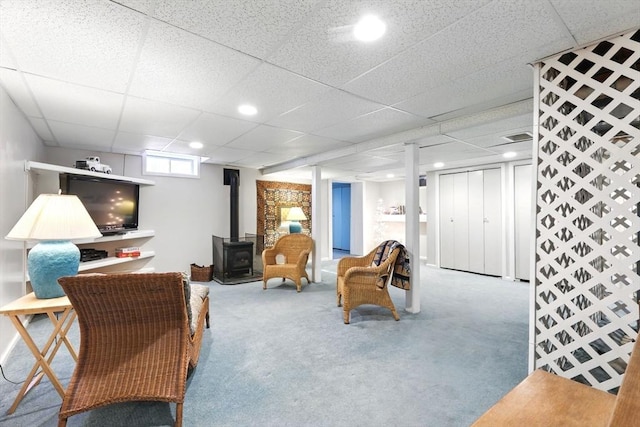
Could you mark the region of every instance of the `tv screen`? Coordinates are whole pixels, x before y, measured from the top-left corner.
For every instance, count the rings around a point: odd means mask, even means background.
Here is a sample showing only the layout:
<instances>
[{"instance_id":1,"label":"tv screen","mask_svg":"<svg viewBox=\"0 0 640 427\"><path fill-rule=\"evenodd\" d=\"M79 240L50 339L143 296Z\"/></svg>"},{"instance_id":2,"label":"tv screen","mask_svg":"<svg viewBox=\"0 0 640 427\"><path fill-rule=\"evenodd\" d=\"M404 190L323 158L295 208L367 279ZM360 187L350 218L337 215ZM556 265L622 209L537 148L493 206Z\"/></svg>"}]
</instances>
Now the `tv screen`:
<instances>
[{"instance_id":1,"label":"tv screen","mask_svg":"<svg viewBox=\"0 0 640 427\"><path fill-rule=\"evenodd\" d=\"M139 193L139 185L133 183L89 177L71 175L67 175L64 193L78 196L98 228L103 235L114 234L137 229L138 225Z\"/></svg>"}]
</instances>

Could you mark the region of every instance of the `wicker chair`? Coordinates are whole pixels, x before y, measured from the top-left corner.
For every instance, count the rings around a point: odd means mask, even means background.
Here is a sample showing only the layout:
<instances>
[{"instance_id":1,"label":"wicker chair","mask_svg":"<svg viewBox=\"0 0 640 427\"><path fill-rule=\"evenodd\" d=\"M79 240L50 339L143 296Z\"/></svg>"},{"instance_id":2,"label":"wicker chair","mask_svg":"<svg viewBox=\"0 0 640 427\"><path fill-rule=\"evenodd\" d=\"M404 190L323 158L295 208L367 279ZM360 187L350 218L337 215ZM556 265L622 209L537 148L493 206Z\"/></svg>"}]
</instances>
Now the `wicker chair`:
<instances>
[{"instance_id":1,"label":"wicker chair","mask_svg":"<svg viewBox=\"0 0 640 427\"><path fill-rule=\"evenodd\" d=\"M267 280L274 278L282 278L283 283L287 277L294 281L296 285L297 292L301 292L301 279L304 277L309 284L309 278L305 269L308 259L313 247L313 240L308 236L304 234L289 234L278 239L273 247L264 250L262 254L263 270L263 289L267 290ZM284 256L284 264L279 264L275 263L278 255Z\"/></svg>"},{"instance_id":2,"label":"wicker chair","mask_svg":"<svg viewBox=\"0 0 640 427\"><path fill-rule=\"evenodd\" d=\"M67 417L113 403L132 401L159 401L176 403L176 426L181 426L188 368L197 365L205 322L209 328L209 298L205 296L198 314L195 333L191 334L185 298L185 288L181 273L160 273L134 274L85 275L60 278L59 282L69 298L78 316L81 340L77 364L65 393L59 414L59 426L66 426Z\"/></svg>"},{"instance_id":3,"label":"wicker chair","mask_svg":"<svg viewBox=\"0 0 640 427\"><path fill-rule=\"evenodd\" d=\"M350 311L354 308L363 304L372 304L388 308L396 321L400 319L388 292L388 283L396 259L401 249L397 248L388 255L387 259L378 266L372 265L377 249L362 257L344 257L338 262L337 271L337 307L343 306L344 324L350 324Z\"/></svg>"}]
</instances>

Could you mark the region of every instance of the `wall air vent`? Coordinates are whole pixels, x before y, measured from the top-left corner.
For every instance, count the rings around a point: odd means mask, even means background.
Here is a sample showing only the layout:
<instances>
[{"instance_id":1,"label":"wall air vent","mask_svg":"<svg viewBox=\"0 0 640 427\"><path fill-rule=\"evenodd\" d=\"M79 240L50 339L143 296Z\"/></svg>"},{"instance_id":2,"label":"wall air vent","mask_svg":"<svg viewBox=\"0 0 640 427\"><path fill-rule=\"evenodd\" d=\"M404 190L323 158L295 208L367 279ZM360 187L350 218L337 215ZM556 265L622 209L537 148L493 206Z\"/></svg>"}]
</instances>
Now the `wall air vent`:
<instances>
[{"instance_id":1,"label":"wall air vent","mask_svg":"<svg viewBox=\"0 0 640 427\"><path fill-rule=\"evenodd\" d=\"M528 141L532 140L532 133L528 132L524 132L526 133L520 133L512 135L502 136L502 139L513 143L514 142L521 142Z\"/></svg>"}]
</instances>

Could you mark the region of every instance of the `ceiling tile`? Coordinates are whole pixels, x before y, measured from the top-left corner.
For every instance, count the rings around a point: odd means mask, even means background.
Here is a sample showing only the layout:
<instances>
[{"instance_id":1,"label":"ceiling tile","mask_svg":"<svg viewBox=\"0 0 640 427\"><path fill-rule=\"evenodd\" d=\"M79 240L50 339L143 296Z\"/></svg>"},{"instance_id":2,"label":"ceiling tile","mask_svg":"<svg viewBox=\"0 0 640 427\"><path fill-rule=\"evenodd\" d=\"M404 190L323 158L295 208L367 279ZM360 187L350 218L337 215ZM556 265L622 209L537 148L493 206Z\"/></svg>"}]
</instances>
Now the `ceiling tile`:
<instances>
[{"instance_id":1,"label":"ceiling tile","mask_svg":"<svg viewBox=\"0 0 640 427\"><path fill-rule=\"evenodd\" d=\"M517 98L527 99L533 96L533 90L531 86L533 79L533 71L531 67L522 63L514 63L510 61L506 61L491 67L482 69L469 75L464 78L446 82L436 87L431 88L393 106L425 117L438 116L439 120L443 120L442 112L459 112L456 116L475 113L469 106L474 106L478 109L485 109L484 105L496 99L502 101L496 105L503 105L521 99L502 99L506 97L513 97L514 92ZM451 118L455 115L450 115L445 118Z\"/></svg>"},{"instance_id":2,"label":"ceiling tile","mask_svg":"<svg viewBox=\"0 0 640 427\"><path fill-rule=\"evenodd\" d=\"M41 118L30 117L29 121L39 137L48 145L58 145L53 136L46 122Z\"/></svg>"},{"instance_id":3,"label":"ceiling tile","mask_svg":"<svg viewBox=\"0 0 640 427\"><path fill-rule=\"evenodd\" d=\"M269 64L263 63L235 87L216 102L210 111L232 117L237 117L257 122L265 122L276 117L281 114L300 106L312 100L316 100L329 91L329 87ZM251 117L242 116L236 109L242 104L252 104L258 109L258 113Z\"/></svg>"},{"instance_id":4,"label":"ceiling tile","mask_svg":"<svg viewBox=\"0 0 640 427\"><path fill-rule=\"evenodd\" d=\"M524 114L517 116L511 117L484 123L479 125L458 130L447 132L449 136L467 141L473 138L488 136L494 136L498 138L507 135L522 132L532 132L533 128L533 114Z\"/></svg>"},{"instance_id":5,"label":"ceiling tile","mask_svg":"<svg viewBox=\"0 0 640 427\"><path fill-rule=\"evenodd\" d=\"M169 104L132 97L128 97L125 102L125 106L123 112L119 130L127 132L171 138L177 137L184 128L188 125L195 121L200 114L198 111Z\"/></svg>"},{"instance_id":6,"label":"ceiling tile","mask_svg":"<svg viewBox=\"0 0 640 427\"><path fill-rule=\"evenodd\" d=\"M339 90L334 89L324 94L321 98L286 113L268 122L268 124L282 127L308 133L339 123L382 108L381 105L360 98Z\"/></svg>"},{"instance_id":7,"label":"ceiling tile","mask_svg":"<svg viewBox=\"0 0 640 427\"><path fill-rule=\"evenodd\" d=\"M211 42L203 38L163 23L154 22L150 26L131 85L130 93L136 96L188 106L212 112L216 99L228 91L261 63L257 59Z\"/></svg>"},{"instance_id":8,"label":"ceiling tile","mask_svg":"<svg viewBox=\"0 0 640 427\"><path fill-rule=\"evenodd\" d=\"M264 125L261 125L244 134L225 146L232 148L245 149L257 151L266 151L272 149L282 148L289 141L304 135L300 132Z\"/></svg>"},{"instance_id":9,"label":"ceiling tile","mask_svg":"<svg viewBox=\"0 0 640 427\"><path fill-rule=\"evenodd\" d=\"M294 1L266 0L255 1L203 0L180 2L173 0L156 1L154 16L161 20L207 38L216 42L257 57L262 58L275 47L294 30L307 20L320 0L298 0Z\"/></svg>"},{"instance_id":10,"label":"ceiling tile","mask_svg":"<svg viewBox=\"0 0 640 427\"><path fill-rule=\"evenodd\" d=\"M345 89L390 105L409 98L419 92L428 92L432 88L474 73L482 69L520 54L524 46L545 45L562 38L565 34L555 23L546 8L539 3L525 0L510 1L494 1L476 12L463 18L427 40L406 50L398 56L345 85ZM387 84L381 85L382 80ZM443 109L439 113L447 111Z\"/></svg>"},{"instance_id":11,"label":"ceiling tile","mask_svg":"<svg viewBox=\"0 0 640 427\"><path fill-rule=\"evenodd\" d=\"M408 113L391 108L385 108L360 116L334 126L314 131L314 134L351 142L360 142L389 135L433 123L434 121Z\"/></svg>"},{"instance_id":12,"label":"ceiling tile","mask_svg":"<svg viewBox=\"0 0 640 427\"><path fill-rule=\"evenodd\" d=\"M25 75L26 80L36 99L45 119L70 123L80 124L86 126L113 130L117 127L122 107L124 96L117 93L67 83L55 80L29 75ZM81 105L81 109L76 108Z\"/></svg>"},{"instance_id":13,"label":"ceiling tile","mask_svg":"<svg viewBox=\"0 0 640 427\"><path fill-rule=\"evenodd\" d=\"M500 137L508 132L532 128L531 109L522 123L510 115L524 113L531 100L533 80L530 64L580 44L638 27L640 4L637 0L401 0L188 0L84 0L80 1L0 0L0 83L47 145L137 154L148 148L194 152L187 143L200 140L213 163L258 165L279 163L279 168L323 161L323 178L330 172L346 178L350 167L361 177L385 176L388 170L402 170L405 158L403 143L406 139L418 142L423 168L429 169L437 155L456 168L501 161L502 150L518 148L524 158L531 143L503 144ZM387 24L387 34L375 43L356 43L351 36L352 26L363 13L377 13ZM240 116L235 109L242 102L253 102L260 111L253 117ZM447 132L464 144L434 133ZM396 145L379 147L387 141Z\"/></svg>"},{"instance_id":14,"label":"ceiling tile","mask_svg":"<svg viewBox=\"0 0 640 427\"><path fill-rule=\"evenodd\" d=\"M530 141L519 142L513 143L509 143L503 140L499 140L496 145L488 146L491 151L502 154L508 152L514 152L518 153L522 155L521 157L530 158L532 157L532 142ZM476 145L481 145L474 140L470 141Z\"/></svg>"},{"instance_id":15,"label":"ceiling tile","mask_svg":"<svg viewBox=\"0 0 640 427\"><path fill-rule=\"evenodd\" d=\"M36 1L0 1L0 30L20 70L35 74L113 91L124 92L132 69L145 20L143 16L115 3L93 0L82 2ZM2 52L0 53L0 64L5 65Z\"/></svg>"},{"instance_id":16,"label":"ceiling tile","mask_svg":"<svg viewBox=\"0 0 640 427\"><path fill-rule=\"evenodd\" d=\"M396 160L391 158L372 156L364 154L359 154L357 155L349 156L341 159L338 161L331 162L331 167L343 168L361 173L365 173L378 171L381 169L385 170L391 167L397 167L402 165Z\"/></svg>"},{"instance_id":17,"label":"ceiling tile","mask_svg":"<svg viewBox=\"0 0 640 427\"><path fill-rule=\"evenodd\" d=\"M243 134L256 127L256 123L208 113L203 113L192 123L180 133L179 138L186 141L197 141L209 146L220 146L224 145Z\"/></svg>"},{"instance_id":18,"label":"ceiling tile","mask_svg":"<svg viewBox=\"0 0 640 427\"><path fill-rule=\"evenodd\" d=\"M175 140L170 141L170 143L163 148L163 151L170 153L174 153L183 154L194 156L207 156L203 153L206 151L206 148L200 149L195 149L189 146L191 141L187 141L175 139Z\"/></svg>"},{"instance_id":19,"label":"ceiling tile","mask_svg":"<svg viewBox=\"0 0 640 427\"><path fill-rule=\"evenodd\" d=\"M396 2L347 2L339 0L332 0L324 3L316 12L311 20L293 34L288 39L276 53L270 57L269 61L324 83L339 86L391 58L410 46L449 25L466 14L483 5L488 0L478 1L465 0L453 2L440 0L422 1L403 1L400 8ZM352 35L353 27L364 14L375 14L387 23L387 31L381 39L370 43L357 42Z\"/></svg>"},{"instance_id":20,"label":"ceiling tile","mask_svg":"<svg viewBox=\"0 0 640 427\"><path fill-rule=\"evenodd\" d=\"M485 157L493 154L491 151L480 149L470 145L459 142L453 141L450 143L435 145L420 149L420 165L431 165L436 162L450 162Z\"/></svg>"},{"instance_id":21,"label":"ceiling tile","mask_svg":"<svg viewBox=\"0 0 640 427\"><path fill-rule=\"evenodd\" d=\"M417 142L420 148L437 145L445 144L451 142L451 138L440 134L436 134L438 135L433 135L428 137L420 138Z\"/></svg>"},{"instance_id":22,"label":"ceiling tile","mask_svg":"<svg viewBox=\"0 0 640 427\"><path fill-rule=\"evenodd\" d=\"M47 121L55 138L62 145L66 147L73 148L89 149L98 151L111 152L111 145L115 135L115 131L102 129L67 123L54 121Z\"/></svg>"},{"instance_id":23,"label":"ceiling tile","mask_svg":"<svg viewBox=\"0 0 640 427\"><path fill-rule=\"evenodd\" d=\"M549 0L579 44L583 44L615 34L613 28L622 29L638 28L640 21L640 2L636 0L611 0L596 2L590 2L587 7L582 0Z\"/></svg>"},{"instance_id":24,"label":"ceiling tile","mask_svg":"<svg viewBox=\"0 0 640 427\"><path fill-rule=\"evenodd\" d=\"M248 150L244 150L225 147L213 147L209 149L205 149L201 155L210 158L207 163L221 164L225 164L232 163L236 161L240 160L245 157L255 154L255 152Z\"/></svg>"},{"instance_id":25,"label":"ceiling tile","mask_svg":"<svg viewBox=\"0 0 640 427\"><path fill-rule=\"evenodd\" d=\"M251 168L258 169L286 161L288 157L287 153L279 152L281 153L273 153L255 152L233 162L234 165Z\"/></svg>"},{"instance_id":26,"label":"ceiling tile","mask_svg":"<svg viewBox=\"0 0 640 427\"><path fill-rule=\"evenodd\" d=\"M16 105L21 109L26 116L33 117L42 117L41 113L30 92L25 82L22 77L22 74L16 71L0 68L0 82Z\"/></svg>"},{"instance_id":27,"label":"ceiling tile","mask_svg":"<svg viewBox=\"0 0 640 427\"><path fill-rule=\"evenodd\" d=\"M285 152L290 155L296 157L301 157L308 156L341 148L353 145L347 142L346 142L309 134L306 134L298 138L286 142L280 147L276 147L267 151Z\"/></svg>"},{"instance_id":28,"label":"ceiling tile","mask_svg":"<svg viewBox=\"0 0 640 427\"><path fill-rule=\"evenodd\" d=\"M118 132L116 136L112 147L113 151L122 151L126 153L141 153L146 150L162 150L171 143L173 139L154 136L144 135L125 132Z\"/></svg>"}]
</instances>

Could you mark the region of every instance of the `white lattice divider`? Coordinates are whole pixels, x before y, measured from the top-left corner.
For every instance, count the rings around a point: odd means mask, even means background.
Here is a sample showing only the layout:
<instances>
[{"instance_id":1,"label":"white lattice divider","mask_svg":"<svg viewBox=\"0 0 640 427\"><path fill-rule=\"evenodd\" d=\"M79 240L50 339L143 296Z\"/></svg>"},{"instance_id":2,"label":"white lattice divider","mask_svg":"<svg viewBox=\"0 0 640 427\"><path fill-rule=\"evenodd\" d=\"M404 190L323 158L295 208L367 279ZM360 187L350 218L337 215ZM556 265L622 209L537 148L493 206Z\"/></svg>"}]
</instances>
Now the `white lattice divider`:
<instances>
[{"instance_id":1,"label":"white lattice divider","mask_svg":"<svg viewBox=\"0 0 640 427\"><path fill-rule=\"evenodd\" d=\"M553 57L536 65L538 91L537 183L535 305L535 366L604 390L615 392L620 383L632 345L629 341L637 335L640 249L638 245L640 188L640 31L635 31L585 48Z\"/></svg>"}]
</instances>

